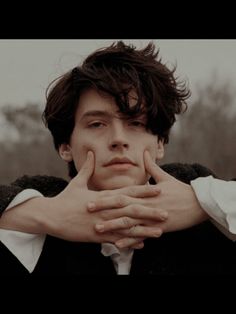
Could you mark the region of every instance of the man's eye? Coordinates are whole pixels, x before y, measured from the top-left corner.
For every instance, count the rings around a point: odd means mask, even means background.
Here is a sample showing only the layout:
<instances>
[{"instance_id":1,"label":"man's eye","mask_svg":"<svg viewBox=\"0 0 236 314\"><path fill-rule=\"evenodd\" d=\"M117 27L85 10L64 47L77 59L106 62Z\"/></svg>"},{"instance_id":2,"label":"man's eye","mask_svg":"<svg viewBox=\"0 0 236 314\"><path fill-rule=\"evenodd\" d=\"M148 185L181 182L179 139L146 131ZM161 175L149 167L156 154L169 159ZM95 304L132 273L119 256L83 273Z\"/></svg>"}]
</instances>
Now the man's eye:
<instances>
[{"instance_id":1,"label":"man's eye","mask_svg":"<svg viewBox=\"0 0 236 314\"><path fill-rule=\"evenodd\" d=\"M104 126L104 123L100 122L95 122L91 123L87 126L90 128L100 128Z\"/></svg>"},{"instance_id":2,"label":"man's eye","mask_svg":"<svg viewBox=\"0 0 236 314\"><path fill-rule=\"evenodd\" d=\"M144 122L140 121L136 120L138 121L134 120L136 121L132 121L129 123L133 126L138 127L145 127L145 126Z\"/></svg>"}]
</instances>

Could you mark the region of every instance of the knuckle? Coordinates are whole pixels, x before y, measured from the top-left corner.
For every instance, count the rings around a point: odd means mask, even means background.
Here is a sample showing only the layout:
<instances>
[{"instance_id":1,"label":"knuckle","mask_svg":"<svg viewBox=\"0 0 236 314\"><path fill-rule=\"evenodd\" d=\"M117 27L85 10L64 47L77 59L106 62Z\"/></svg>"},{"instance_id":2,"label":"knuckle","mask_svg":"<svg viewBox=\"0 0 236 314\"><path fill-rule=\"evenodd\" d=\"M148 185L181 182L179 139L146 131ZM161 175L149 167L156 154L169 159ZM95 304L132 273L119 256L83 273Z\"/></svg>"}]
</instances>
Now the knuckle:
<instances>
[{"instance_id":1,"label":"knuckle","mask_svg":"<svg viewBox=\"0 0 236 314\"><path fill-rule=\"evenodd\" d=\"M138 205L131 205L131 211L134 216L138 216L140 211L140 210Z\"/></svg>"},{"instance_id":2,"label":"knuckle","mask_svg":"<svg viewBox=\"0 0 236 314\"><path fill-rule=\"evenodd\" d=\"M122 207L125 206L125 199L123 195L118 195L116 199L116 203L118 207Z\"/></svg>"},{"instance_id":3,"label":"knuckle","mask_svg":"<svg viewBox=\"0 0 236 314\"><path fill-rule=\"evenodd\" d=\"M123 217L122 220L123 227L127 228L130 227L130 219L127 217Z\"/></svg>"},{"instance_id":4,"label":"knuckle","mask_svg":"<svg viewBox=\"0 0 236 314\"><path fill-rule=\"evenodd\" d=\"M128 191L129 195L134 196L137 194L137 188L133 186L131 188L130 186Z\"/></svg>"}]
</instances>

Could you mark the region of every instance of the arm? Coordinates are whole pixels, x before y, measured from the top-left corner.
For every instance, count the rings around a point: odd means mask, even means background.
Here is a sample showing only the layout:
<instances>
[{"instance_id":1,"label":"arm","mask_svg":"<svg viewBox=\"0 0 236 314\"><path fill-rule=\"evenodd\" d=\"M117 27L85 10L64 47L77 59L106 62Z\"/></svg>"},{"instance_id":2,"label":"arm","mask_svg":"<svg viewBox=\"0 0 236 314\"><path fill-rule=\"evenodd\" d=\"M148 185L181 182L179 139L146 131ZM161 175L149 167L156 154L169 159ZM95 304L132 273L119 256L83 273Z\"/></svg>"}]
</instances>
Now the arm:
<instances>
[{"instance_id":1,"label":"arm","mask_svg":"<svg viewBox=\"0 0 236 314\"><path fill-rule=\"evenodd\" d=\"M136 236L151 237L151 231L155 237L155 230L161 229L165 232L175 231L185 229L200 223L208 219L218 220L221 224L217 226L220 231L230 238L229 234L224 232L223 227L229 228L227 224L218 219L222 216L222 212L217 210L215 206L212 207L212 212L206 210L200 203L194 192L193 187L185 182L190 183L191 180L195 179L199 176L208 176L212 173L206 168L196 164L192 166L180 167L175 167L170 171L184 182L178 180L164 171L153 162L149 154L145 153L144 159L147 172L153 177L160 190L160 194L154 197L135 201L136 206L134 206L135 212L133 219L129 218L128 223L130 230L129 235ZM98 224L96 227L99 232L104 232L113 230L122 229L125 224L122 217L114 220L108 221L103 224L102 230L100 230ZM168 211L168 219L161 223L155 220L155 216L156 210ZM100 202L95 203L94 210L98 210L106 208L106 202ZM116 243L118 247L125 247L129 242L128 238ZM232 205L230 214L232 218L236 210ZM215 188L215 198L219 194ZM220 200L222 205L225 201L224 197L224 201ZM232 233L233 228L229 229ZM134 219L138 217L143 219ZM127 234L126 230L123 235Z\"/></svg>"},{"instance_id":2,"label":"arm","mask_svg":"<svg viewBox=\"0 0 236 314\"><path fill-rule=\"evenodd\" d=\"M21 188L38 187L44 196L31 199L24 202L4 212L0 221L0 228L9 229L31 233L46 234L72 241L91 242L114 242L122 236L118 233L108 232L105 234L98 233L94 228L94 224L110 219L117 218L121 213L109 210L97 213L91 213L87 211L87 203L93 201L109 196L117 201L122 197L149 197L157 194L159 192L154 187L148 186L129 187L117 190L97 192L88 190L87 186L87 182L93 172L94 164L94 159L93 154L87 160L77 176L67 185L64 180L60 181L47 177L40 177L40 185L39 180L33 177L33 185L28 177L24 179L24 185L22 180L18 180L14 183ZM140 243L141 239L133 239L134 244Z\"/></svg>"}]
</instances>

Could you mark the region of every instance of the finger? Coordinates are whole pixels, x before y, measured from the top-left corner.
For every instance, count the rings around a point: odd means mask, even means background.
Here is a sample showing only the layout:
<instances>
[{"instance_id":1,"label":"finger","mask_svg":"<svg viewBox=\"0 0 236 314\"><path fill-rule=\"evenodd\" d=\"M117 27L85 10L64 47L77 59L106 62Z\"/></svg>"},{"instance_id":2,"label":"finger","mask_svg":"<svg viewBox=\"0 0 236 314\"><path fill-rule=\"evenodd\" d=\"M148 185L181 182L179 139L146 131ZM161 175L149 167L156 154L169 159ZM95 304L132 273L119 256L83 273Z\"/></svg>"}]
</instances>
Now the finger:
<instances>
[{"instance_id":1,"label":"finger","mask_svg":"<svg viewBox=\"0 0 236 314\"><path fill-rule=\"evenodd\" d=\"M149 226L147 226L138 225L131 227L130 229L120 230L118 234L130 237L139 237L152 238L156 238L160 237L162 233L162 229L160 227L156 226L155 227Z\"/></svg>"},{"instance_id":2,"label":"finger","mask_svg":"<svg viewBox=\"0 0 236 314\"><path fill-rule=\"evenodd\" d=\"M152 197L157 195L160 193L160 189L156 186L150 185L140 185L138 186L133 186L125 187L123 188L110 191L110 195L125 195L130 197L137 198Z\"/></svg>"},{"instance_id":3,"label":"finger","mask_svg":"<svg viewBox=\"0 0 236 314\"><path fill-rule=\"evenodd\" d=\"M133 199L126 197L128 196L122 195L113 195L115 196L105 197L104 197L93 202L89 202L87 205L88 210L91 212L108 209L121 208L131 203L131 200L133 203Z\"/></svg>"},{"instance_id":4,"label":"finger","mask_svg":"<svg viewBox=\"0 0 236 314\"><path fill-rule=\"evenodd\" d=\"M146 171L152 176L157 183L161 181L163 181L168 178L171 178L171 176L163 170L153 161L149 152L147 151L145 151L144 154L144 163Z\"/></svg>"},{"instance_id":5,"label":"finger","mask_svg":"<svg viewBox=\"0 0 236 314\"><path fill-rule=\"evenodd\" d=\"M104 243L111 243L116 244L116 242L117 242L124 239L124 236L116 232L110 232L112 233L107 233L103 235L99 235L99 242ZM131 247L135 246L134 248L140 249L141 248L144 246L143 240L145 239L141 238L126 238L125 236L125 239L128 239L127 242L127 247ZM126 240L125 241L125 247L126 245Z\"/></svg>"},{"instance_id":6,"label":"finger","mask_svg":"<svg viewBox=\"0 0 236 314\"><path fill-rule=\"evenodd\" d=\"M105 196L124 195L132 197L141 198L145 197L149 197L154 196L160 193L160 189L154 185L135 185L127 187L126 187L114 190L102 191L100 193L102 197Z\"/></svg>"},{"instance_id":7,"label":"finger","mask_svg":"<svg viewBox=\"0 0 236 314\"><path fill-rule=\"evenodd\" d=\"M157 208L145 206L141 204L130 204L132 205L128 205L121 208L116 208L104 209L104 210L99 213L101 213L101 217L105 220L103 224L109 224L109 221L119 218L120 219L122 224L126 227L126 223L130 223L130 224L134 223L132 219L138 219L142 221L145 220L149 220L153 222L162 222L167 220L169 215L168 211ZM123 219L125 223L122 223Z\"/></svg>"},{"instance_id":8,"label":"finger","mask_svg":"<svg viewBox=\"0 0 236 314\"><path fill-rule=\"evenodd\" d=\"M135 225L142 223L142 221L140 220L134 219L127 217L121 217L123 218L119 218L103 222L95 225L95 230L100 233L109 232L122 229L128 229L134 226Z\"/></svg>"},{"instance_id":9,"label":"finger","mask_svg":"<svg viewBox=\"0 0 236 314\"><path fill-rule=\"evenodd\" d=\"M133 204L125 207L121 209L118 209L112 213L116 214L115 215L125 216L130 217L136 219L147 219L161 222L166 220L168 217L168 212L158 208L149 207L138 204Z\"/></svg>"},{"instance_id":10,"label":"finger","mask_svg":"<svg viewBox=\"0 0 236 314\"><path fill-rule=\"evenodd\" d=\"M143 238L123 238L115 242L115 245L119 248L127 248L131 247L136 244L139 243L145 239Z\"/></svg>"},{"instance_id":11,"label":"finger","mask_svg":"<svg viewBox=\"0 0 236 314\"><path fill-rule=\"evenodd\" d=\"M144 242L142 242L144 241L140 242L131 246L130 248L137 249L142 249L144 246Z\"/></svg>"},{"instance_id":12,"label":"finger","mask_svg":"<svg viewBox=\"0 0 236 314\"><path fill-rule=\"evenodd\" d=\"M98 242L105 243L111 243L116 244L114 243L123 238L123 236L117 233L113 232L106 232L108 233L100 234L98 232L98 234L100 241Z\"/></svg>"},{"instance_id":13,"label":"finger","mask_svg":"<svg viewBox=\"0 0 236 314\"><path fill-rule=\"evenodd\" d=\"M94 154L92 151L88 151L86 160L80 170L78 174L75 178L76 181L82 186L87 186L87 183L89 179L92 175L94 171L95 165L95 159Z\"/></svg>"},{"instance_id":14,"label":"finger","mask_svg":"<svg viewBox=\"0 0 236 314\"><path fill-rule=\"evenodd\" d=\"M103 191L99 194L103 196L102 197L93 202L89 202L87 205L88 210L92 212L93 211L115 208L119 208L123 207L132 203L136 203L141 199L145 198L146 197L152 197L157 196L160 192L160 188L156 186L149 185L145 185L143 186L135 186L109 191Z\"/></svg>"}]
</instances>

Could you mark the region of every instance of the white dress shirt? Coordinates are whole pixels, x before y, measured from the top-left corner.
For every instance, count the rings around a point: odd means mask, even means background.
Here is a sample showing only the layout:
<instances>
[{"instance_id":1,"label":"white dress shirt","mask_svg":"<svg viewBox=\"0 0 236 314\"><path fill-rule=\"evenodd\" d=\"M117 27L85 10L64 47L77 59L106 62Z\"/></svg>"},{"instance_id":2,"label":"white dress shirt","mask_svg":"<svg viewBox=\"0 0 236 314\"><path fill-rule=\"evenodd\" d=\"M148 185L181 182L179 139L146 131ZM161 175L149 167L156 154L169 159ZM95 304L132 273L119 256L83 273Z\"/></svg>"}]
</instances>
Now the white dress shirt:
<instances>
[{"instance_id":1,"label":"white dress shirt","mask_svg":"<svg viewBox=\"0 0 236 314\"><path fill-rule=\"evenodd\" d=\"M33 271L41 254L46 235L33 234L25 233L17 231L2 229L0 227L0 240L16 257L25 267L29 272ZM25 201L35 197L44 196L39 192L32 189L25 189L17 195L11 202L6 209L7 211L11 208L24 202Z\"/></svg>"},{"instance_id":2,"label":"white dress shirt","mask_svg":"<svg viewBox=\"0 0 236 314\"><path fill-rule=\"evenodd\" d=\"M191 181L191 185L195 192L201 207L206 211L217 228L229 238L234 241L236 240L236 182L232 181L227 182L222 180L216 179L209 175L208 177L200 178ZM0 229L0 239L5 246L13 253L29 272L33 271L41 254L46 235L32 234L9 230ZM114 245L110 243L103 243L101 247L101 253L105 256L110 256L112 260L117 273L118 274L129 274L134 250L132 249L119 249ZM42 194L35 190L31 189L27 189L18 194L9 205L6 210L7 210L31 198L42 196Z\"/></svg>"},{"instance_id":3,"label":"white dress shirt","mask_svg":"<svg viewBox=\"0 0 236 314\"><path fill-rule=\"evenodd\" d=\"M200 177L192 181L191 180L191 185L201 206L208 214L212 218L211 220L221 232L225 234L229 238L234 241L236 241L236 181L226 181L214 178L211 176L206 177Z\"/></svg>"},{"instance_id":4,"label":"white dress shirt","mask_svg":"<svg viewBox=\"0 0 236 314\"><path fill-rule=\"evenodd\" d=\"M113 264L118 275L127 275L131 272L130 271L134 250L132 249L125 248L123 249L118 249L114 244L108 243L103 243L102 246L101 253L105 256L110 256L112 260Z\"/></svg>"}]
</instances>

